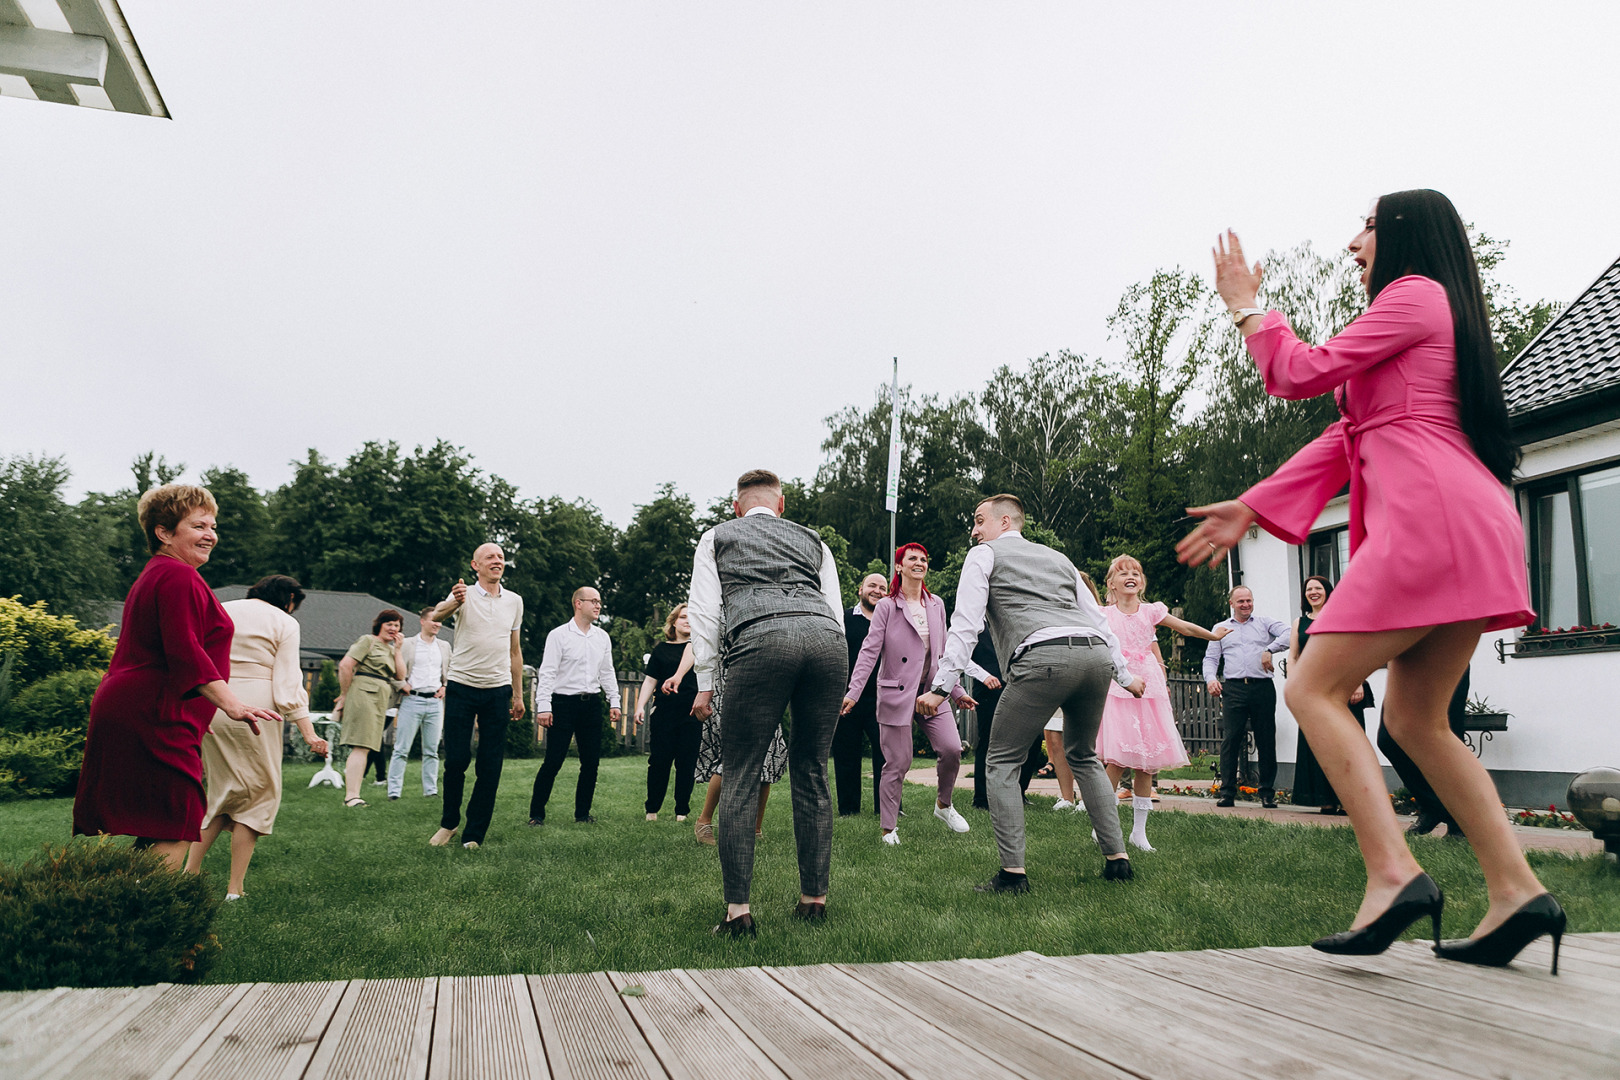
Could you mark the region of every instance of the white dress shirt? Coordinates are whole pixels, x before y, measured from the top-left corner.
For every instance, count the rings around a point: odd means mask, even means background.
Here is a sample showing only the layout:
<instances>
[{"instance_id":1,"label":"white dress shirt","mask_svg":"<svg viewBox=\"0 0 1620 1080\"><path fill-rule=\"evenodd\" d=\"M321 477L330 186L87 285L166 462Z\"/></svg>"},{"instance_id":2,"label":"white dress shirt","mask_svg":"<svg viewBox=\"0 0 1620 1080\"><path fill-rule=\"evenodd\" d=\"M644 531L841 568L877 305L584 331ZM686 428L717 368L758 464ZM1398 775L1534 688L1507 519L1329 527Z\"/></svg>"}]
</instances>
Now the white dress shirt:
<instances>
[{"instance_id":1,"label":"white dress shirt","mask_svg":"<svg viewBox=\"0 0 1620 1080\"><path fill-rule=\"evenodd\" d=\"M962 568L954 609L938 674L932 688L935 693L946 694L957 685L962 672L971 668L971 655L984 625L989 592L989 577L994 564L994 550L986 543L979 543L968 552ZM1117 683L1127 688L1134 680L1117 639L1109 627L1107 618L1076 571L1075 598L1078 619L1075 624L1042 628L1031 633L1018 645L1014 655L1039 642L1070 636L1092 636L1103 640L1109 649Z\"/></svg>"},{"instance_id":2,"label":"white dress shirt","mask_svg":"<svg viewBox=\"0 0 1620 1080\"><path fill-rule=\"evenodd\" d=\"M409 669L409 684L412 691L430 691L435 692L441 687L441 648L437 638L429 642L419 635L413 639L415 643Z\"/></svg>"},{"instance_id":3,"label":"white dress shirt","mask_svg":"<svg viewBox=\"0 0 1620 1080\"><path fill-rule=\"evenodd\" d=\"M687 614L692 634L693 667L700 692L712 691L718 658L723 593L715 560L713 528L702 534L696 549L688 603ZM829 614L841 629L843 608L836 566L832 555L826 544L822 542L821 589L829 605ZM774 511L764 506L754 506L742 516L765 514L776 516Z\"/></svg>"},{"instance_id":4,"label":"white dress shirt","mask_svg":"<svg viewBox=\"0 0 1620 1080\"><path fill-rule=\"evenodd\" d=\"M612 662L612 641L604 629L593 625L582 631L574 620L570 620L548 632L541 664L535 682L535 710L536 714L552 712L552 695L581 695L601 692L606 695L611 707L619 707L619 686Z\"/></svg>"}]
</instances>

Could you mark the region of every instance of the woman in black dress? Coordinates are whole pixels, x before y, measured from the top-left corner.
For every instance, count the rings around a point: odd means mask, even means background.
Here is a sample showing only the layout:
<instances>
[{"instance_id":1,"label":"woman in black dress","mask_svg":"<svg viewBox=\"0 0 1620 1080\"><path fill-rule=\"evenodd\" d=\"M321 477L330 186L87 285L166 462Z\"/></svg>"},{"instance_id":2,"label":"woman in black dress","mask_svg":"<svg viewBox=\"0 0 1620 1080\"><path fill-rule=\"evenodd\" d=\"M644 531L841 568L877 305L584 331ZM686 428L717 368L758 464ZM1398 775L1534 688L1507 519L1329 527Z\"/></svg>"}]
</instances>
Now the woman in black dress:
<instances>
[{"instance_id":1,"label":"woman in black dress","mask_svg":"<svg viewBox=\"0 0 1620 1080\"><path fill-rule=\"evenodd\" d=\"M665 641L655 645L647 661L644 680L635 713L635 723L648 722L649 758L647 778L646 821L656 821L668 790L671 766L675 767L675 820L684 822L690 812L690 801L695 782L694 774L704 723L690 714L697 691L696 674L689 669L671 690L663 685L677 673L691 633L684 602L673 607L664 625Z\"/></svg>"},{"instance_id":2,"label":"woman in black dress","mask_svg":"<svg viewBox=\"0 0 1620 1080\"><path fill-rule=\"evenodd\" d=\"M1344 815L1339 800L1312 752L1302 728L1298 736L1293 795L1294 805L1319 806L1321 814ZM1309 639L1309 628L1321 611L1332 591L1332 583L1323 576L1313 575L1304 582L1300 617L1294 623L1289 659L1290 667L1296 664ZM1366 682L1353 693L1348 706L1356 720L1364 725L1365 711L1375 703L1370 685Z\"/></svg>"}]
</instances>

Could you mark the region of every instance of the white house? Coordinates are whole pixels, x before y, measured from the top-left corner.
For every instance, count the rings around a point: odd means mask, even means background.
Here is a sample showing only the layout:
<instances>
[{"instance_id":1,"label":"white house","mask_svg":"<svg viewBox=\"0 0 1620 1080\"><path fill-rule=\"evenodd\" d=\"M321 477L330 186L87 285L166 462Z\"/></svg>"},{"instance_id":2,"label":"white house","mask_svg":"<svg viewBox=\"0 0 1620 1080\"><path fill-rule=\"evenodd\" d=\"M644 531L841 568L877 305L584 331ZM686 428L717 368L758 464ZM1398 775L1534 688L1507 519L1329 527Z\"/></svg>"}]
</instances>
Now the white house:
<instances>
[{"instance_id":1,"label":"white house","mask_svg":"<svg viewBox=\"0 0 1620 1080\"><path fill-rule=\"evenodd\" d=\"M1504 390L1523 456L1515 491L1524 524L1533 606L1539 617L1536 628L1488 635L1482 640L1471 665L1472 695L1511 715L1506 730L1473 737L1508 806L1563 805L1569 778L1594 765L1620 766L1620 630L1601 630L1605 622L1620 627L1620 260L1616 260L1503 371ZM1348 558L1347 499L1341 496L1324 509L1306 546L1289 545L1260 530L1239 545L1233 575L1256 592L1257 611L1284 619L1298 613L1303 578L1317 572L1335 580ZM1291 787L1298 726L1279 702L1278 725L1279 786ZM1371 681L1381 703L1382 672ZM1379 711L1367 714L1371 735ZM1399 783L1384 763L1393 788Z\"/></svg>"}]
</instances>

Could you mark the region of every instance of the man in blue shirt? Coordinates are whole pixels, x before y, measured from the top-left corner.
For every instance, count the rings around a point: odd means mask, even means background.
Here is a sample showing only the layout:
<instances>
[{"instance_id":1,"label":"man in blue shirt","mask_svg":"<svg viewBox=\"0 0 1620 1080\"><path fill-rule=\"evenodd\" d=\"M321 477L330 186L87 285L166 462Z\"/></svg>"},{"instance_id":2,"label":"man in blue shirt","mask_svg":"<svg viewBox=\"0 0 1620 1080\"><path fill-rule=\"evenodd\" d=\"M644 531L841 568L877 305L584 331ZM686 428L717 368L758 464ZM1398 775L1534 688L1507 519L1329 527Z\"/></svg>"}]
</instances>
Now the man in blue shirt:
<instances>
[{"instance_id":1,"label":"man in blue shirt","mask_svg":"<svg viewBox=\"0 0 1620 1080\"><path fill-rule=\"evenodd\" d=\"M1207 646L1202 669L1210 694L1223 702L1222 743L1220 757L1220 794L1216 806L1234 806L1247 729L1253 729L1259 760L1259 791L1263 807L1274 808L1277 765L1275 743L1276 692L1273 677L1272 654L1289 648L1290 624L1255 614L1251 589L1237 585L1228 597L1233 616L1212 628L1228 627L1231 633ZM1216 681L1224 660L1224 681Z\"/></svg>"}]
</instances>

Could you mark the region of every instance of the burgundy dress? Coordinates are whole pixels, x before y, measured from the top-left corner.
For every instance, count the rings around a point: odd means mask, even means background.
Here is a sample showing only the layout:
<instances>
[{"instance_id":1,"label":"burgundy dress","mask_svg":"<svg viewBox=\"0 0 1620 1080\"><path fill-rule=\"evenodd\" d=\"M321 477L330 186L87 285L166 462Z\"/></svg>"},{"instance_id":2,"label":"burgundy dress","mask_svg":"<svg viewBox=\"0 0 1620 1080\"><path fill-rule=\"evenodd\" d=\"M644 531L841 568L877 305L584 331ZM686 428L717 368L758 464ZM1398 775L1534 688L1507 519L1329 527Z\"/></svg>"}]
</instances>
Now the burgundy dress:
<instances>
[{"instance_id":1,"label":"burgundy dress","mask_svg":"<svg viewBox=\"0 0 1620 1080\"><path fill-rule=\"evenodd\" d=\"M197 841L206 806L200 746L216 707L197 692L204 683L229 680L233 623L195 568L168 556L153 556L126 597L119 639L108 672L93 697L84 757L75 801L73 829L75 835L116 834L166 841Z\"/></svg>"}]
</instances>

